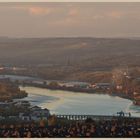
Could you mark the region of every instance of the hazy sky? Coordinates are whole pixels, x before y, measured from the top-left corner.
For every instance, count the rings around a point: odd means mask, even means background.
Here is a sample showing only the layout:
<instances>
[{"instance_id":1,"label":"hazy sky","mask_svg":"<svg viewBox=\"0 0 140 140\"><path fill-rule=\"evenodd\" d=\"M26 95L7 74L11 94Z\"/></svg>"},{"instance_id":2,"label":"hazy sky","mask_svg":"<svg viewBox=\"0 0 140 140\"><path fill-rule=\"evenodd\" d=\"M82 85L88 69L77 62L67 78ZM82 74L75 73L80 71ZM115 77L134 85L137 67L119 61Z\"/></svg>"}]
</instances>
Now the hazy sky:
<instances>
[{"instance_id":1,"label":"hazy sky","mask_svg":"<svg viewBox=\"0 0 140 140\"><path fill-rule=\"evenodd\" d=\"M0 3L0 36L19 37L60 37L79 36L102 37L140 37L140 3Z\"/></svg>"}]
</instances>

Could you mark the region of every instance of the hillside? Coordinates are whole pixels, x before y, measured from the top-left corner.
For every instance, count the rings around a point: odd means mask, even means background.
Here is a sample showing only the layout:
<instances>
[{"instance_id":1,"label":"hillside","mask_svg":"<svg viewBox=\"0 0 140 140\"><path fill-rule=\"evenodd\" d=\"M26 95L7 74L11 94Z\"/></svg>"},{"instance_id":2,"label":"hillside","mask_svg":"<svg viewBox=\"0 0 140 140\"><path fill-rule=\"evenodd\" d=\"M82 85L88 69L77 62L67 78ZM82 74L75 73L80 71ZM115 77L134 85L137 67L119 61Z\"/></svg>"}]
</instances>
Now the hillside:
<instances>
[{"instance_id":1,"label":"hillside","mask_svg":"<svg viewBox=\"0 0 140 140\"><path fill-rule=\"evenodd\" d=\"M94 75L92 71L109 71L117 67L122 67L127 66L131 67L136 66L140 66L140 39L122 39L88 38L37 38L11 39L5 38L0 40L0 64L7 65L13 65L19 66L23 65L26 67L30 67L31 71L39 73L40 76L45 76L49 79L61 79L59 78L66 79L81 79L81 75L85 75L86 77L90 77L90 75ZM28 73L32 73L29 70ZM109 75L111 74L106 74Z\"/></svg>"},{"instance_id":2,"label":"hillside","mask_svg":"<svg viewBox=\"0 0 140 140\"><path fill-rule=\"evenodd\" d=\"M84 65L90 66L90 65L98 67L107 67L126 64L133 65L139 65L140 56L139 51L140 53L140 40L124 39L113 39L91 38L53 38L47 39L43 38L41 39L38 38L34 39L1 39L0 42L0 63L3 64L18 64L18 65L22 64L26 65L27 64L34 64L36 65L41 64L45 65L50 64L56 64L65 65L69 64L73 65L77 64L81 66Z\"/></svg>"}]
</instances>

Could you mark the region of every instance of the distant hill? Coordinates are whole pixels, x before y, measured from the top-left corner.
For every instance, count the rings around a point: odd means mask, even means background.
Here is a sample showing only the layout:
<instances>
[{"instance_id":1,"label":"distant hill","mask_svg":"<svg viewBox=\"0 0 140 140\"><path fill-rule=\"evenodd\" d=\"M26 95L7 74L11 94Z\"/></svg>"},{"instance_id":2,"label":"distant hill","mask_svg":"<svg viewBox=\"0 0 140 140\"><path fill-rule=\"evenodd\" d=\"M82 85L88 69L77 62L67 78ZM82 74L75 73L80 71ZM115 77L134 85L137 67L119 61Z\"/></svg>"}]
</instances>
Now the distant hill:
<instances>
[{"instance_id":1,"label":"distant hill","mask_svg":"<svg viewBox=\"0 0 140 140\"><path fill-rule=\"evenodd\" d=\"M0 39L0 64L27 65L49 65L53 64L62 65L68 65L84 67L113 67L117 65L140 65L140 40L132 39L115 39L93 38L45 38L15 39L3 38L5 39Z\"/></svg>"}]
</instances>

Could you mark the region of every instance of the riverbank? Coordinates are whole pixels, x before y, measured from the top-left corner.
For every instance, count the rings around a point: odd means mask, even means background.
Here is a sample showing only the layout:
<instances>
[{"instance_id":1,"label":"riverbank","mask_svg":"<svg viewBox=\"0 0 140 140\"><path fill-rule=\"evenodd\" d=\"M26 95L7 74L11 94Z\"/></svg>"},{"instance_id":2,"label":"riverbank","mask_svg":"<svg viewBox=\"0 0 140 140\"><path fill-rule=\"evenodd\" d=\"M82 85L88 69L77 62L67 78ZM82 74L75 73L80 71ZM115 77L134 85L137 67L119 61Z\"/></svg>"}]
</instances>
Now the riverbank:
<instances>
[{"instance_id":1,"label":"riverbank","mask_svg":"<svg viewBox=\"0 0 140 140\"><path fill-rule=\"evenodd\" d=\"M40 88L31 86L27 86L23 87L24 86L20 86L21 90L24 90L29 93L29 96L23 100L25 100L30 101L32 105L41 107L42 108L48 108L51 112L53 114L78 114L76 115L84 114L103 115L112 115L117 113L118 112L122 111L127 113L131 112L132 116L140 116L140 110L139 106L137 106L133 105L131 100L122 98L115 96L111 96L107 94L97 94L99 93L90 94L82 92L76 92L60 90L52 90L44 88Z\"/></svg>"},{"instance_id":2,"label":"riverbank","mask_svg":"<svg viewBox=\"0 0 140 140\"><path fill-rule=\"evenodd\" d=\"M129 96L123 93L115 93L115 92L113 93L108 90L99 90L91 88L86 88L72 87L66 87L54 86L56 87L52 86L54 87L47 85L43 84L29 83L27 84L25 83L21 86L32 86L46 89L55 90L69 91L79 93L80 91L80 93L95 94L104 94L102 95L106 94L112 96L116 96L121 98L128 99L132 101L134 101L133 97L131 96Z\"/></svg>"},{"instance_id":3,"label":"riverbank","mask_svg":"<svg viewBox=\"0 0 140 140\"><path fill-rule=\"evenodd\" d=\"M134 101L133 95L132 93L130 94L123 93L122 91L112 90L112 87L107 88L103 89L104 88L100 89L97 89L92 87L91 89L90 84L91 83L87 83L87 86L85 87L78 86L74 86L74 85L70 87L65 86L66 83L69 84L73 83L73 82L69 82L65 81L64 84L63 81L58 81L54 80L50 81L45 80L26 76L20 76L6 75L2 75L1 78L6 78L10 79L10 81L14 82L16 85L31 86L43 88L53 90L57 90L68 91L85 93L92 94L96 93L101 94L107 94L111 96L115 96L131 100L132 101ZM74 83L78 83L79 86L83 82L75 82ZM58 84L62 83L65 85L63 86L61 86ZM51 84L48 84L48 82L51 82Z\"/></svg>"},{"instance_id":4,"label":"riverbank","mask_svg":"<svg viewBox=\"0 0 140 140\"><path fill-rule=\"evenodd\" d=\"M19 87L15 84L12 84L14 83L7 81L9 82L0 82L0 102L11 101L14 99L19 99L24 98L28 96L28 93L24 92L26 91L21 91Z\"/></svg>"}]
</instances>

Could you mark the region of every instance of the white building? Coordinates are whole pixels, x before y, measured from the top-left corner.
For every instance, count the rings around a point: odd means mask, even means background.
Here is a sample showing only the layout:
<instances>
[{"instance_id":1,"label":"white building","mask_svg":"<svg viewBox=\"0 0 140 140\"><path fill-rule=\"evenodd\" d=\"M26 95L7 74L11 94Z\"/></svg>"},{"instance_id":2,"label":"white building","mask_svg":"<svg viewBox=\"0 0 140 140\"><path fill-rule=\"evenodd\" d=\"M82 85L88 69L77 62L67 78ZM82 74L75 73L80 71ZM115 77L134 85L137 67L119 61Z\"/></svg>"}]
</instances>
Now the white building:
<instances>
[{"instance_id":1,"label":"white building","mask_svg":"<svg viewBox=\"0 0 140 140\"><path fill-rule=\"evenodd\" d=\"M89 87L92 87L98 89L98 88L107 89L111 87L113 85L110 83L97 83L93 84Z\"/></svg>"},{"instance_id":2,"label":"white building","mask_svg":"<svg viewBox=\"0 0 140 140\"><path fill-rule=\"evenodd\" d=\"M48 109L41 109L40 107L36 106L30 108L31 110L31 114L30 115L32 120L33 120L37 121L41 119L46 119L47 120L50 115L50 113Z\"/></svg>"},{"instance_id":3,"label":"white building","mask_svg":"<svg viewBox=\"0 0 140 140\"><path fill-rule=\"evenodd\" d=\"M115 87L119 90L120 90L124 87L122 85L118 85Z\"/></svg>"},{"instance_id":4,"label":"white building","mask_svg":"<svg viewBox=\"0 0 140 140\"><path fill-rule=\"evenodd\" d=\"M30 121L31 119L30 115L25 113L19 113L19 118L22 120Z\"/></svg>"}]
</instances>

